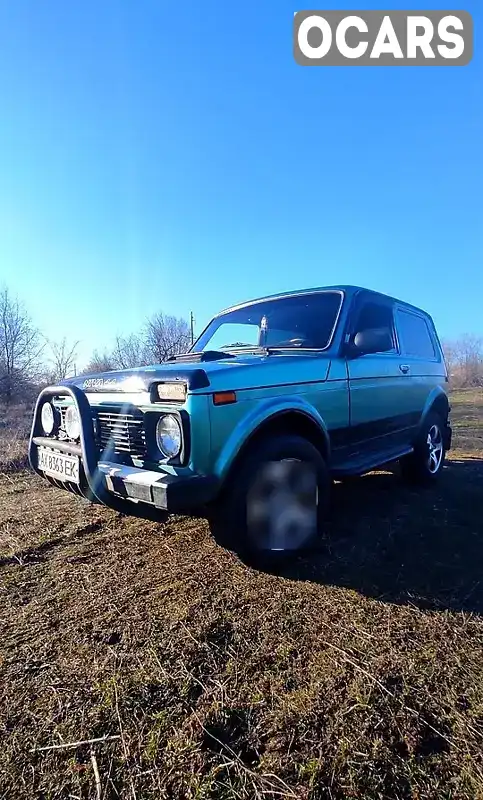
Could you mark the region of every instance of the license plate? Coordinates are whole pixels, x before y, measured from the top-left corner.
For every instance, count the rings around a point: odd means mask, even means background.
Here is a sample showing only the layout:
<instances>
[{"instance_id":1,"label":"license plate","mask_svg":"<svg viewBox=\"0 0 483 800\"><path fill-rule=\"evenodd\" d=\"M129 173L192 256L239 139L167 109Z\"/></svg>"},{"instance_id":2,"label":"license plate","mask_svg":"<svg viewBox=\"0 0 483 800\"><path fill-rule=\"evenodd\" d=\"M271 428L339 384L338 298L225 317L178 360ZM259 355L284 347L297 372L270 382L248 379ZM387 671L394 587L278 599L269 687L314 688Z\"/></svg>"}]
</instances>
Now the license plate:
<instances>
[{"instance_id":1,"label":"license plate","mask_svg":"<svg viewBox=\"0 0 483 800\"><path fill-rule=\"evenodd\" d=\"M38 450L38 465L39 469L46 473L63 481L67 481L79 483L79 457L55 452L47 448L40 447Z\"/></svg>"}]
</instances>

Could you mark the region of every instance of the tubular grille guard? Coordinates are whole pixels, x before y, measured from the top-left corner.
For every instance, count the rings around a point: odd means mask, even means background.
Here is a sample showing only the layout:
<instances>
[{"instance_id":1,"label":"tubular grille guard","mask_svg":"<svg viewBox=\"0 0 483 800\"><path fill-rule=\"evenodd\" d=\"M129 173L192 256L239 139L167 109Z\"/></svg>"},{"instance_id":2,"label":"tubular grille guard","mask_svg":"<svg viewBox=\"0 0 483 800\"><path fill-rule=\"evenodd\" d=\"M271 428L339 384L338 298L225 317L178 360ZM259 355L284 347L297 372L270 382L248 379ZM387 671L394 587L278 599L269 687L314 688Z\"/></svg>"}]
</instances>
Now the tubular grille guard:
<instances>
[{"instance_id":1,"label":"tubular grille guard","mask_svg":"<svg viewBox=\"0 0 483 800\"><path fill-rule=\"evenodd\" d=\"M34 437L42 435L42 431L40 419L40 411L42 403L55 397L70 397L73 401L81 421L81 432L80 443L82 454L82 464L89 491L94 500L121 513L126 513L125 504L116 497L109 493L106 487L104 475L98 470L98 450L96 444L90 405L83 391L77 387L73 386L53 386L47 387L41 391L36 403L29 443L29 461L33 470L43 478L43 473L38 467L37 447L33 441ZM130 513L136 515L134 508Z\"/></svg>"}]
</instances>

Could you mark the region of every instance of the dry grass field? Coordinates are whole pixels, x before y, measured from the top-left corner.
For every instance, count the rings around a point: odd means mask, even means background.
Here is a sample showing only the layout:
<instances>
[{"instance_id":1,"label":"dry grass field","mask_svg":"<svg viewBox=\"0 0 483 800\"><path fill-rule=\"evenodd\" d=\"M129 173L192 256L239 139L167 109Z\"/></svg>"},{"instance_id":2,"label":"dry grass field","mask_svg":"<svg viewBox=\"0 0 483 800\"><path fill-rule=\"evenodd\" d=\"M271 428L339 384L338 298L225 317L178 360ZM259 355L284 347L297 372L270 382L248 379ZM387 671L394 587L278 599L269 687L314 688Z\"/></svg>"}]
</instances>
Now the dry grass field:
<instances>
[{"instance_id":1,"label":"dry grass field","mask_svg":"<svg viewBox=\"0 0 483 800\"><path fill-rule=\"evenodd\" d=\"M349 486L336 485L327 536L318 553L295 562L280 575L255 571L216 545L204 520L171 517L160 523L126 518L45 485L25 468L25 442L6 425L0 432L0 798L105 800L271 798L389 800L483 798L483 392L464 392L453 396L454 448L437 489L415 490L402 485L397 474L376 472Z\"/></svg>"}]
</instances>

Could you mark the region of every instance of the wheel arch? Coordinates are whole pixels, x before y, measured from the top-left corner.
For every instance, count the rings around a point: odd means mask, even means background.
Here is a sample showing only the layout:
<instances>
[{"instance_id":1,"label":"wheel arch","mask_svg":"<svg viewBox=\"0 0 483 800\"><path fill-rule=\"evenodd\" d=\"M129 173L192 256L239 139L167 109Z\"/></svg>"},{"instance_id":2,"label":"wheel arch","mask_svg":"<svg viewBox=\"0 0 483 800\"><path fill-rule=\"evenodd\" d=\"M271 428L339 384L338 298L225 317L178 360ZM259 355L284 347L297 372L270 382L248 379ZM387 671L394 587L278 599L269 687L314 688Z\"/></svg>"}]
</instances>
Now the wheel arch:
<instances>
[{"instance_id":1,"label":"wheel arch","mask_svg":"<svg viewBox=\"0 0 483 800\"><path fill-rule=\"evenodd\" d=\"M421 418L420 427L423 427L428 417L428 415L434 412L439 414L442 418L444 422L446 422L451 409L449 399L446 393L441 387L438 387L432 391L428 398Z\"/></svg>"},{"instance_id":2,"label":"wheel arch","mask_svg":"<svg viewBox=\"0 0 483 800\"><path fill-rule=\"evenodd\" d=\"M242 439L229 453L223 452L218 460L217 471L222 485L226 483L234 473L241 461L259 441L268 436L285 435L298 435L312 443L319 451L327 464L330 460L330 443L328 431L324 422L314 409L306 408L304 404L296 404L275 409L259 418Z\"/></svg>"}]
</instances>

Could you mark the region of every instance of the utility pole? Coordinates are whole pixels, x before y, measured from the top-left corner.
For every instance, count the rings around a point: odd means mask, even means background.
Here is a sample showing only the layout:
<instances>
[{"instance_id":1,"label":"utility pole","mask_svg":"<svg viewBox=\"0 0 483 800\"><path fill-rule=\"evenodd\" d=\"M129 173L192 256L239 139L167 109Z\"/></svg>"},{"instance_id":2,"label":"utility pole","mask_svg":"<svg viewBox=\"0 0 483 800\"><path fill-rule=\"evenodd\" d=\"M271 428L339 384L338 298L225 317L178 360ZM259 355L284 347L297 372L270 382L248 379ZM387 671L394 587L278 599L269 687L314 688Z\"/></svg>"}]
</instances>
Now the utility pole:
<instances>
[{"instance_id":1,"label":"utility pole","mask_svg":"<svg viewBox=\"0 0 483 800\"><path fill-rule=\"evenodd\" d=\"M193 345L194 341L194 316L192 310L190 313L190 327L191 341L191 345Z\"/></svg>"}]
</instances>

